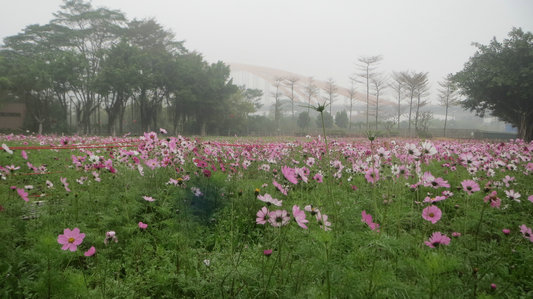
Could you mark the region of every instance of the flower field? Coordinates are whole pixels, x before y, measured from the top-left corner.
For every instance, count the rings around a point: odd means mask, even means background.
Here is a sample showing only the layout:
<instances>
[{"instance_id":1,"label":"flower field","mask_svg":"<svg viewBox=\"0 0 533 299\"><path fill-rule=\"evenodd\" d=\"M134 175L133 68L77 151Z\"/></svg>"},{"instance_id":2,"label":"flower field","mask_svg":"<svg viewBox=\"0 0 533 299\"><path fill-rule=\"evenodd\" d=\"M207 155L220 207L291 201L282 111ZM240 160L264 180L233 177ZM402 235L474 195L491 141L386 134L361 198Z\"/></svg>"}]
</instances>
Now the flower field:
<instances>
[{"instance_id":1,"label":"flower field","mask_svg":"<svg viewBox=\"0 0 533 299\"><path fill-rule=\"evenodd\" d=\"M320 137L274 139L230 138L210 138L202 139L167 136L163 130L138 137L76 137L2 135L0 157L0 297L96 298L100 297L299 298L529 298L533 297L533 144L517 140L492 143L472 140L352 139L325 140Z\"/></svg>"}]
</instances>

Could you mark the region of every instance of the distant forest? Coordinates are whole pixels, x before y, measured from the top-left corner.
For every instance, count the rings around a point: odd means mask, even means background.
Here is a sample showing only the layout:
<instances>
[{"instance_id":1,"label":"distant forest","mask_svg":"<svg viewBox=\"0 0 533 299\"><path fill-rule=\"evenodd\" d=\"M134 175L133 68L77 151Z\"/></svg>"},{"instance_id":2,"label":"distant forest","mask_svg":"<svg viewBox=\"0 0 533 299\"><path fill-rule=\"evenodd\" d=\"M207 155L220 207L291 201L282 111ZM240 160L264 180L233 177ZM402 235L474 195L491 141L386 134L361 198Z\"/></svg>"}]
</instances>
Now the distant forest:
<instances>
[{"instance_id":1,"label":"distant forest","mask_svg":"<svg viewBox=\"0 0 533 299\"><path fill-rule=\"evenodd\" d=\"M122 12L105 8L94 8L90 3L79 0L65 2L47 25L28 25L19 34L5 38L0 53L0 102L21 102L26 104L26 115L24 128L38 133L122 134L126 132L138 133L157 129L164 124L172 134L244 134L251 114L256 110L262 95L260 91L237 86L230 80L230 68L222 62L208 64L199 53L190 51L169 31L164 28L154 19L140 20L128 20Z\"/></svg>"}]
</instances>

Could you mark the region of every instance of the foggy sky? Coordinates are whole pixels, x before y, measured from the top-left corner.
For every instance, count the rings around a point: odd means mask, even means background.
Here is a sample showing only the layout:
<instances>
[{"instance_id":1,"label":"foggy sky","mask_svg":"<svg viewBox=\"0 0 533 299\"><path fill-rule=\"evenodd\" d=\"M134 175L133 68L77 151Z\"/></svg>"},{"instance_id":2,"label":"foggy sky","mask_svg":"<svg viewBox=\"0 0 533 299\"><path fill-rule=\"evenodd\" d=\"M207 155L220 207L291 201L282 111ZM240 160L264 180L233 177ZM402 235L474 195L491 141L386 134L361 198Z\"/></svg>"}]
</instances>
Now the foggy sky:
<instances>
[{"instance_id":1,"label":"foggy sky","mask_svg":"<svg viewBox=\"0 0 533 299\"><path fill-rule=\"evenodd\" d=\"M94 6L121 10L130 19L140 19L153 17L161 24L175 33L178 40L185 40L186 48L202 53L208 62L223 61L227 63L235 62L276 68L324 80L331 77L340 85L348 85L348 77L356 72L355 63L360 55L383 55L384 59L380 65L380 70L385 73L408 70L428 72L433 89L432 100L437 97L435 90L437 84L446 74L457 72L475 51L472 42L487 44L494 36L501 42L513 27L521 27L525 31L533 31L533 0L391 0L387 1L313 0L185 0L148 0L92 0ZM0 38L16 34L29 24L47 24L62 4L62 0L0 0Z\"/></svg>"}]
</instances>

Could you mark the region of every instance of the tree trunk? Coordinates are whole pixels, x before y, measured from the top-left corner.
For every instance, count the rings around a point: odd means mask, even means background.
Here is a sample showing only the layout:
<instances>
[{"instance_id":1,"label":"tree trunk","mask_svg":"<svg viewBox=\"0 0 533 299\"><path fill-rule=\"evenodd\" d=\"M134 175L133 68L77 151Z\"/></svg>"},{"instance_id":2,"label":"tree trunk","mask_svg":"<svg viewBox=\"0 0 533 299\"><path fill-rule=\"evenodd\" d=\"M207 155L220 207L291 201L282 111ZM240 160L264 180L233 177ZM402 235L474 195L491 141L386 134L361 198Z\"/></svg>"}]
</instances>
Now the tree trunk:
<instances>
[{"instance_id":1,"label":"tree trunk","mask_svg":"<svg viewBox=\"0 0 533 299\"><path fill-rule=\"evenodd\" d=\"M448 108L448 104L446 104L445 109L445 114L444 129L444 137L446 137L446 130L447 122Z\"/></svg>"},{"instance_id":2,"label":"tree trunk","mask_svg":"<svg viewBox=\"0 0 533 299\"><path fill-rule=\"evenodd\" d=\"M415 132L418 132L418 122L419 116L420 100L420 93L417 97L417 104L415 118Z\"/></svg>"},{"instance_id":3,"label":"tree trunk","mask_svg":"<svg viewBox=\"0 0 533 299\"><path fill-rule=\"evenodd\" d=\"M400 128L400 124L401 108L401 102L400 104L401 98L401 89L399 89L398 96L398 115L397 128L399 133Z\"/></svg>"},{"instance_id":4,"label":"tree trunk","mask_svg":"<svg viewBox=\"0 0 533 299\"><path fill-rule=\"evenodd\" d=\"M200 133L201 136L205 136L207 135L206 133L207 121L203 120L201 124L201 128Z\"/></svg>"},{"instance_id":5,"label":"tree trunk","mask_svg":"<svg viewBox=\"0 0 533 299\"><path fill-rule=\"evenodd\" d=\"M413 95L412 93L410 99L409 112L408 129L408 133L410 138L411 136L411 127L412 111L412 105L413 99Z\"/></svg>"},{"instance_id":6,"label":"tree trunk","mask_svg":"<svg viewBox=\"0 0 533 299\"><path fill-rule=\"evenodd\" d=\"M376 107L375 124L375 129L377 132L378 128L378 120L379 104L379 93L377 93L376 98Z\"/></svg>"},{"instance_id":7,"label":"tree trunk","mask_svg":"<svg viewBox=\"0 0 533 299\"><path fill-rule=\"evenodd\" d=\"M350 110L349 125L349 129L353 128L352 127L352 122L351 124L352 116L353 100L353 98L350 98Z\"/></svg>"}]
</instances>

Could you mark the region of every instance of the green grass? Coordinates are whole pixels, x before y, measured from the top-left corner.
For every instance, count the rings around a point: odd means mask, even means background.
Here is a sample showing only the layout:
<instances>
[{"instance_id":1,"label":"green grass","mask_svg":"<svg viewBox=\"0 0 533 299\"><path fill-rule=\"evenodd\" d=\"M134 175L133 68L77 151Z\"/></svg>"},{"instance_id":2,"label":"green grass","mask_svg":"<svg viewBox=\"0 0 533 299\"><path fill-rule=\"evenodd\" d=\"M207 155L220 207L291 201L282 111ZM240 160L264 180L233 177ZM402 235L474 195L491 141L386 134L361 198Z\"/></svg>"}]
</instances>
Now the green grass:
<instances>
[{"instance_id":1,"label":"green grass","mask_svg":"<svg viewBox=\"0 0 533 299\"><path fill-rule=\"evenodd\" d=\"M304 161L305 143L299 143L287 150L276 164L270 164L279 174L257 170L260 165L267 164L259 149L247 170L239 167L233 172L230 167L234 160L224 158L227 170L223 172L218 169L207 178L192 163L193 153L187 151L186 163L177 167L150 169L144 165L144 176L139 175L138 170L118 161L118 149L113 150L115 174L104 169L98 170L102 182L96 182L91 173L72 167L70 155L86 155L77 150L28 150L29 160L35 166L46 164L50 174L22 175L30 172L18 150L12 155L0 151L0 166L15 165L22 168L7 176L0 187L0 294L3 298L64 298L68 297L167 298L193 297L200 298L454 298L472 297L493 298L530 298L533 294L533 244L519 233L519 225L532 226L533 204L526 199L532 194L531 175L524 174L525 161L514 171L497 171L493 181L500 181L506 174L516 178L514 187L497 189L503 205L499 210L491 207L482 200L486 193L482 190L470 196L457 188L463 180L473 178L462 165L450 173L435 159L421 169L449 181L454 196L436 204L443 212L442 219L434 225L420 217L426 204L419 204L428 192L437 196L444 188L436 190L425 186L413 192L405 184L415 184L417 177L393 179L388 166L382 166L381 181L374 185L368 184L363 174L342 172L342 178L333 178L335 171L327 161L319 161L311 169L308 183L298 182L285 197L275 189L271 180L284 181L280 171L283 165L295 166L291 160ZM311 204L329 217L332 231L323 231L310 213L306 213L309 229L304 230L293 221L280 228L255 223L256 214L265 204L256 198L255 188L283 201L282 208L290 212L293 205L303 206ZM76 252L62 251L57 239L64 229L78 227L86 236ZM451 237L450 245L430 248L424 244L435 230ZM352 164L331 140L329 159L340 161L350 169ZM360 219L363 209L372 214L381 231L373 231ZM10 186L21 187L32 184L29 202L24 202ZM512 189L522 194L520 203L505 198L504 190ZM106 231L115 231L119 242L104 244ZM168 180L187 176L191 178L180 186L167 185ZM325 176L324 183L316 183L311 178L320 168ZM476 175L482 189L487 179L480 170ZM59 177L67 177L71 192L66 192ZM89 258L82 254L94 245L97 253ZM190 187L197 187L204 193L199 198L193 195ZM83 176L89 177L82 186L75 181ZM145 231L138 227L139 220L149 225ZM98 154L108 159L110 151L103 150ZM54 189L46 188L46 179L54 183ZM142 196L155 197L155 202L145 201ZM267 257L262 252L273 248L273 254ZM503 227L512 230L510 235L502 234ZM452 232L461 232L461 237L452 237ZM198 152L205 155L205 145ZM21 144L11 140L10 146ZM234 147L238 153L244 148ZM47 196L30 197L42 193Z\"/></svg>"}]
</instances>

